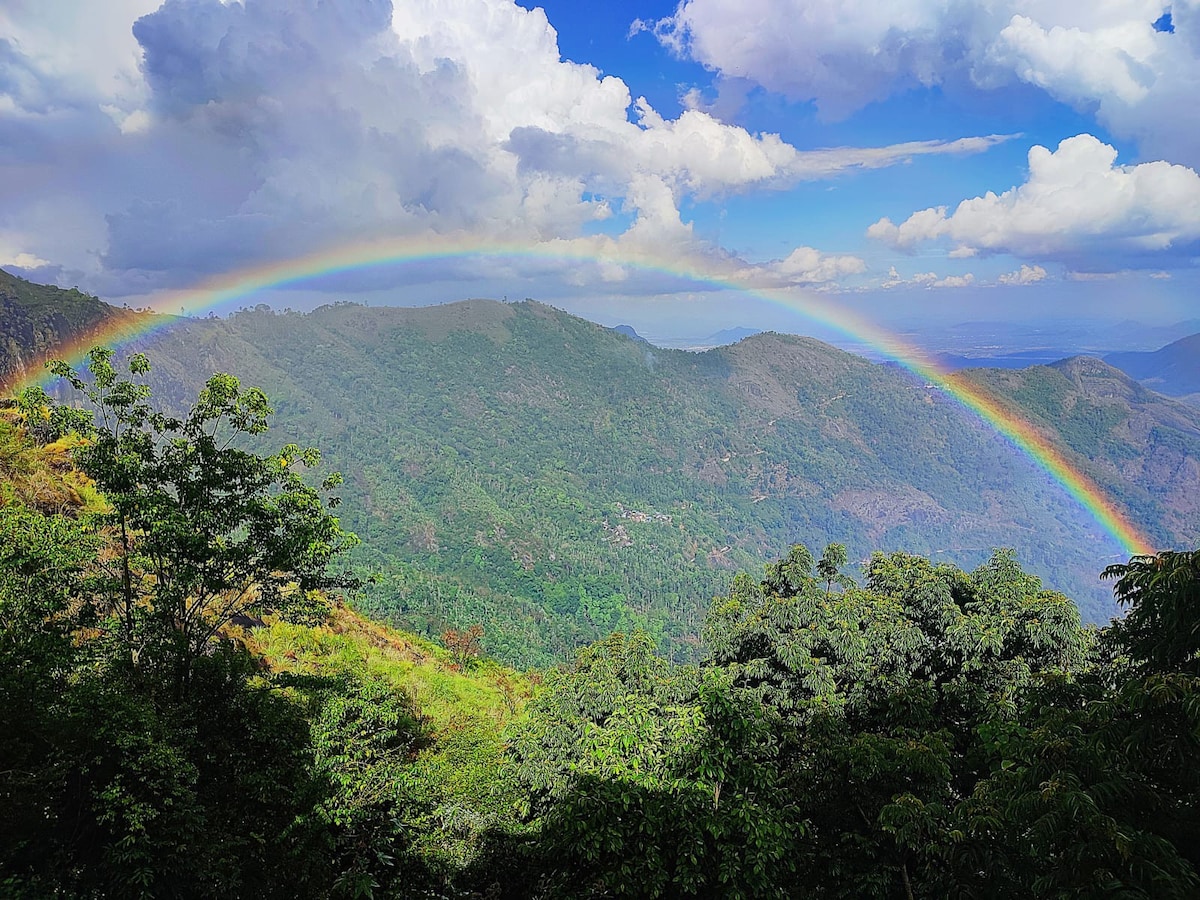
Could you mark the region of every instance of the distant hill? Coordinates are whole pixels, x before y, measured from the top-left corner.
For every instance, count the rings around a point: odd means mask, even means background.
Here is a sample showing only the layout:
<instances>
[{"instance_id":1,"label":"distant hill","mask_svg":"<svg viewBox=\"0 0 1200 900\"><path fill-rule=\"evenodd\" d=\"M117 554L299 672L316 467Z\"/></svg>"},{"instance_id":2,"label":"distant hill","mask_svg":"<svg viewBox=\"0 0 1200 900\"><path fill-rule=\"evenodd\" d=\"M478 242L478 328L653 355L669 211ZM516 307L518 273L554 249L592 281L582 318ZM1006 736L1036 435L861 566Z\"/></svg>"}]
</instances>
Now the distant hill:
<instances>
[{"instance_id":1,"label":"distant hill","mask_svg":"<svg viewBox=\"0 0 1200 900\"><path fill-rule=\"evenodd\" d=\"M635 341L643 343L650 343L645 338L638 334L636 330L631 326L627 324L621 324L611 328L612 331L630 338Z\"/></svg>"},{"instance_id":2,"label":"distant hill","mask_svg":"<svg viewBox=\"0 0 1200 900\"><path fill-rule=\"evenodd\" d=\"M1037 366L1015 371L969 370L957 374L1007 402L1072 454L1082 469L1143 523L1158 522L1163 526L1156 539L1191 546L1200 539L1200 433L1200 411L1150 390L1106 362L1088 357L1075 357L1046 366Z\"/></svg>"},{"instance_id":3,"label":"distant hill","mask_svg":"<svg viewBox=\"0 0 1200 900\"><path fill-rule=\"evenodd\" d=\"M517 664L545 663L612 629L644 628L680 658L694 654L707 605L739 570L757 571L793 543L845 542L853 564L874 550L903 549L973 568L997 546L1014 546L1026 567L1074 598L1093 620L1112 614L1110 587L1098 583L1097 571L1114 558L1111 542L1064 491L944 393L903 372L801 337L763 333L705 353L663 350L535 302L468 301L436 307L392 308L337 304L307 314L248 310L224 319L185 319L136 345L151 354L156 395L178 404L188 401L207 374L224 370L266 390L278 411L270 444L292 440L321 447L326 467L346 474L342 520L363 539L358 563L376 578L360 602L378 617L430 634L483 622L488 652ZM1095 360L1010 372L988 370L960 373L1009 397L1131 511L1162 546L1188 544L1200 537L1200 518L1186 513L1200 450L1200 427L1187 407L1157 396ZM1154 451L1142 460L1139 439Z\"/></svg>"},{"instance_id":4,"label":"distant hill","mask_svg":"<svg viewBox=\"0 0 1200 900\"><path fill-rule=\"evenodd\" d=\"M1152 352L1128 352L1107 354L1104 360L1154 390L1167 395L1187 398L1194 403L1200 403L1200 332L1183 338Z\"/></svg>"},{"instance_id":5,"label":"distant hill","mask_svg":"<svg viewBox=\"0 0 1200 900\"><path fill-rule=\"evenodd\" d=\"M145 315L111 306L92 296L74 289L69 290L33 283L0 269L0 384L40 372L44 363L58 347L81 340L90 334L123 326L135 330Z\"/></svg>"},{"instance_id":6,"label":"distant hill","mask_svg":"<svg viewBox=\"0 0 1200 900\"><path fill-rule=\"evenodd\" d=\"M1038 349L994 356L966 356L948 353L935 354L934 361L944 370L956 371L967 368L987 368L1020 369L1035 365L1048 365L1075 354L1049 349Z\"/></svg>"}]
</instances>

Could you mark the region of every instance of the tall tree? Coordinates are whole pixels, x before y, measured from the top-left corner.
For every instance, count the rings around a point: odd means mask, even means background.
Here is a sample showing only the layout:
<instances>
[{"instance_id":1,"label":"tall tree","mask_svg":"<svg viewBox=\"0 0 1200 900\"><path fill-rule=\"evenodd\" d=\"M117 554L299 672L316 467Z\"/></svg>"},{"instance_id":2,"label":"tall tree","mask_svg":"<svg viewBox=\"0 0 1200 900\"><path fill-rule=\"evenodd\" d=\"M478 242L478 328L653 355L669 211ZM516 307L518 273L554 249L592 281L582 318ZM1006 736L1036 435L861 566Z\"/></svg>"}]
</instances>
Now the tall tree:
<instances>
[{"instance_id":1,"label":"tall tree","mask_svg":"<svg viewBox=\"0 0 1200 900\"><path fill-rule=\"evenodd\" d=\"M103 519L113 532L116 553L107 568L110 620L132 670L156 674L169 682L177 695L187 692L193 664L231 618L270 612L300 618L323 614L319 589L348 585L348 578L327 573L332 559L356 543L354 536L342 530L320 495L340 483L337 475L325 479L320 491L306 483L299 472L320 462L318 450L290 445L263 457L244 449L239 442L265 431L272 409L259 389L243 389L235 376L212 375L188 412L180 419L154 408L145 380L150 362L140 353L128 359L129 377L121 377L112 363L113 351L97 347L88 354L89 380L61 360L50 367L95 407L96 421L76 455L79 466L99 487L112 507ZM50 403L49 398L25 396L23 404Z\"/></svg>"},{"instance_id":2,"label":"tall tree","mask_svg":"<svg viewBox=\"0 0 1200 900\"><path fill-rule=\"evenodd\" d=\"M1197 661L1200 627L1200 552L1164 552L1107 568L1105 576L1116 579L1116 597L1129 607L1127 615L1100 633L1091 665L1076 677L1053 680L1030 691L1014 720L995 724L986 731L998 765L962 808L959 884L966 896L1189 898L1200 896L1200 676Z\"/></svg>"}]
</instances>

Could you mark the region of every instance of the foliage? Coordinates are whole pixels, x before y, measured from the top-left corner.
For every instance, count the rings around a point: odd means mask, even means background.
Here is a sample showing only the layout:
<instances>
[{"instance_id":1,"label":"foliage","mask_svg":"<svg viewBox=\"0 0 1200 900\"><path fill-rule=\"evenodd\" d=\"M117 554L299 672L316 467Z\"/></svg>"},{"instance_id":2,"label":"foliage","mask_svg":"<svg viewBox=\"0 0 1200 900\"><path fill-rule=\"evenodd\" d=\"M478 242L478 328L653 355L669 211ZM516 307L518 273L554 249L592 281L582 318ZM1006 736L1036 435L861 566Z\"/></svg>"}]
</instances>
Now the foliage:
<instances>
[{"instance_id":1,"label":"foliage","mask_svg":"<svg viewBox=\"0 0 1200 900\"><path fill-rule=\"evenodd\" d=\"M317 591L350 583L326 573L331 559L354 545L355 537L345 532L296 469L317 465L319 452L290 445L269 456L260 456L233 445L240 436L264 433L271 409L262 391L242 390L236 377L212 375L185 418L173 418L151 407L148 387L139 380L150 371L146 357L137 354L129 360L130 379L119 378L110 351L98 347L89 353L90 383L63 362L51 366L93 405L99 419L75 454L80 467L104 493L111 508L100 520L113 530L116 545L105 588L112 629L135 671L150 670L170 680L180 696L189 688L194 664L230 619L267 613L306 617L323 615ZM333 475L321 485L327 492L341 480Z\"/></svg>"},{"instance_id":2,"label":"foliage","mask_svg":"<svg viewBox=\"0 0 1200 900\"><path fill-rule=\"evenodd\" d=\"M698 662L705 611L713 596L727 593L736 571L754 571L798 541L846 546L842 575L857 578L874 547L899 548L971 569L1020 534L1023 564L1077 601L1090 621L1107 621L1117 607L1094 575L1101 537L1092 521L942 392L904 374L803 338L763 334L731 347L695 353L649 347L540 304L472 302L434 308L390 309L341 304L305 314L247 310L222 320L186 320L146 342L157 354L155 392L173 397L214 364L232 366L268 389L279 411L278 424L295 441L319 434L326 460L346 474L344 524L365 539L355 558L363 573L380 573L359 600L372 615L432 637L482 623L484 651L511 664L545 666L568 661L578 647L614 631L649 633L668 656ZM1188 499L1191 450L1134 473L1128 443L1105 403L1061 376L1046 381L1047 402L1046 435L1077 409L1100 447L1094 461L1060 441L1065 453L1148 526L1169 519L1162 544L1196 537ZM1129 415L1172 434L1200 433L1200 418L1133 396Z\"/></svg>"},{"instance_id":3,"label":"foliage","mask_svg":"<svg viewBox=\"0 0 1200 900\"><path fill-rule=\"evenodd\" d=\"M365 619L339 605L328 622L318 627L274 622L247 635L249 644L292 690L314 698L306 703L307 709L321 709L321 704L337 700L346 685L364 677L376 685L383 702L403 702L421 715L419 737L405 766L381 770L388 775L379 788L392 791L401 805L392 811L399 817L386 827L396 829L410 855L398 854L385 841L382 848L391 858L390 866L376 865L373 880L413 881L425 886L454 884L489 849L486 836L492 832L515 833L523 830L514 811L519 797L507 778L502 729L521 710L532 689L528 680L483 658L465 671L454 665L449 652L414 636L396 632ZM481 866L477 878L486 886L495 876L495 866Z\"/></svg>"},{"instance_id":4,"label":"foliage","mask_svg":"<svg viewBox=\"0 0 1200 900\"><path fill-rule=\"evenodd\" d=\"M403 855L404 840L388 825L401 819L392 777L425 738L421 718L407 696L385 691L364 675L345 675L312 688L315 704L262 674L260 663L226 632L235 613L294 612L312 606L312 588L328 583L323 567L348 541L318 497L279 457L259 457L231 446L214 425L226 419L233 434L260 430L269 411L264 398L222 375L213 378L188 417L178 421L152 408L144 385L117 377L106 352L94 351L91 384L62 369L95 402L100 420L81 440L70 441L52 426L80 418L59 415L44 394L27 393L18 406L27 428L3 424L5 497L0 513L0 792L4 842L0 858L6 893L35 896L287 896L342 893L383 881L379 860ZM72 503L49 512L25 484L66 446L106 494L101 504ZM144 373L145 360L133 359L133 375ZM358 852L369 843L381 845L373 856Z\"/></svg>"},{"instance_id":5,"label":"foliage","mask_svg":"<svg viewBox=\"0 0 1200 900\"><path fill-rule=\"evenodd\" d=\"M1118 600L1132 607L1126 616L1113 627L1115 638L1127 649L1134 660L1141 661L1148 671L1177 672L1200 676L1200 551L1184 552L1165 551L1155 556L1134 557L1128 564L1109 566L1103 577L1116 579L1114 590Z\"/></svg>"},{"instance_id":6,"label":"foliage","mask_svg":"<svg viewBox=\"0 0 1200 900\"><path fill-rule=\"evenodd\" d=\"M987 731L1001 764L964 807L963 821L975 841L977 860L1001 848L1006 881L991 884L997 895L1063 896L1194 897L1200 892L1200 789L1200 681L1196 668L1196 635L1200 633L1200 604L1196 604L1196 552L1164 552L1107 568L1105 576L1116 579L1116 595L1131 609L1100 636L1095 667L1076 680L1052 683L1034 693L1018 719Z\"/></svg>"},{"instance_id":7,"label":"foliage","mask_svg":"<svg viewBox=\"0 0 1200 900\"><path fill-rule=\"evenodd\" d=\"M466 667L469 661L479 656L481 652L480 641L484 634L482 625L476 624L463 631L448 629L442 633L442 643L451 653L460 669Z\"/></svg>"},{"instance_id":8,"label":"foliage","mask_svg":"<svg viewBox=\"0 0 1200 900\"><path fill-rule=\"evenodd\" d=\"M454 630L446 649L366 620L340 602L308 593L347 538L295 465L296 449L260 456L228 440L254 441L268 411L265 397L219 375L180 419L155 410L139 377L120 379L104 353L92 355L93 382L67 372L95 401L101 419L82 443L60 435L49 399L27 394L20 424L0 428L0 812L0 891L9 896L258 897L811 897L815 898L1074 897L1188 898L1200 895L1200 719L1198 551L1138 557L1108 570L1127 617L1099 631L1082 627L1076 607L1020 568L1012 551L998 551L971 572L905 553L876 554L851 579L844 547L829 545L819 557L797 544L756 579L740 574L708 610L703 658L689 665L658 655L656 636L632 629L575 650L570 663L525 677L475 653L482 629ZM69 446L105 492L103 501L44 505L25 485L41 471L71 482L73 473L51 468ZM623 622L630 606L584 589L577 601L596 627ZM205 607L203 631L180 620Z\"/></svg>"},{"instance_id":9,"label":"foliage","mask_svg":"<svg viewBox=\"0 0 1200 900\"><path fill-rule=\"evenodd\" d=\"M729 897L772 896L779 870L789 868L794 836L783 810L774 803L774 785L762 723L732 702L728 681L715 672L703 679L696 669L675 666L655 656L646 635L615 635L582 651L573 668L549 679L546 691L532 704L529 723L514 733L513 750L521 783L530 793L530 815L540 820L540 854L551 896L696 896L716 892Z\"/></svg>"}]
</instances>

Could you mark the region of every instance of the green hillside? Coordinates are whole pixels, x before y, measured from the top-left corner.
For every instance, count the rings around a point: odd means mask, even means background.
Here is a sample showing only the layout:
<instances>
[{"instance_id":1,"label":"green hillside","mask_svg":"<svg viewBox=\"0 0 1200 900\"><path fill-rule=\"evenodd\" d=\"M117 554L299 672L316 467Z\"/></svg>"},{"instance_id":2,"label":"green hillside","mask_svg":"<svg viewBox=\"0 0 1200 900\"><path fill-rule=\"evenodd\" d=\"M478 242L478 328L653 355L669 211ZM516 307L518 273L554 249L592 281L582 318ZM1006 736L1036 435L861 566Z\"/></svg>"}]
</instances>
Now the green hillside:
<instances>
[{"instance_id":1,"label":"green hillside","mask_svg":"<svg viewBox=\"0 0 1200 900\"><path fill-rule=\"evenodd\" d=\"M971 568L997 547L1012 546L1030 569L1077 600L1088 618L1102 621L1112 614L1111 597L1095 576L1113 545L1060 488L941 392L904 374L806 338L764 333L702 354L659 349L537 303L467 302L427 308L371 308L342 303L305 314L256 308L222 319L184 319L139 346L151 353L155 394L179 408L214 371L235 371L273 397L277 431L298 442L320 444L330 466L347 476L342 520L364 539L355 559L373 586L362 602L375 616L428 634L483 623L487 651L518 664L545 664L614 629L643 628L679 659L695 656L704 608L739 569L755 568L796 542L847 544L852 566L876 548L909 550ZM1155 542L1164 547L1197 539L1192 486L1200 459L1198 417L1095 362L1097 374L1082 376L1071 367L961 373L1014 405L1123 505ZM46 287L45 300L65 303L69 293Z\"/></svg>"},{"instance_id":2,"label":"green hillside","mask_svg":"<svg viewBox=\"0 0 1200 900\"><path fill-rule=\"evenodd\" d=\"M816 557L800 544L753 575L743 572L707 607L698 662L683 664L661 657L648 633L611 633L552 669L520 675L478 655L477 631L444 634L445 649L362 618L329 591L355 591L340 565L351 542L335 519L337 478L310 485L319 454L290 444L254 454L236 438L266 435L268 398L227 374L214 374L178 418L163 414L144 383L146 359L131 358L126 376L102 349L90 354L90 377L63 368L82 410L29 391L0 418L0 893L6 897L352 898L521 900L739 898L1127 897L1190 900L1200 889L1200 787L1196 766L1200 716L1200 551L1141 556L1106 571L1128 615L1100 630L1082 625L1077 607L999 551L971 572L901 552L874 553L855 579L838 544Z\"/></svg>"},{"instance_id":3,"label":"green hillside","mask_svg":"<svg viewBox=\"0 0 1200 900\"><path fill-rule=\"evenodd\" d=\"M1108 543L1062 491L941 392L902 373L805 338L766 334L701 354L652 348L541 304L473 301L417 310L336 305L305 314L250 310L223 320L190 320L142 345L156 362L156 393L180 399L193 394L200 373L235 369L274 398L278 429L290 439L321 444L329 464L347 477L342 520L363 538L360 564L380 573L366 606L376 615L431 633L482 622L488 651L523 665L561 659L573 646L616 629L644 628L675 655L691 656L709 598L725 589L734 570L757 567L795 542L847 544L853 563L877 548L910 550L973 567L998 546L1015 546L1024 564L1076 598L1090 617L1104 619L1113 607L1095 575ZM1153 529L1155 507L1143 508Z\"/></svg>"},{"instance_id":4,"label":"green hillside","mask_svg":"<svg viewBox=\"0 0 1200 900\"><path fill-rule=\"evenodd\" d=\"M52 356L55 348L72 343L98 331L110 333L115 329L134 328L144 318L144 314L116 308L76 289L64 290L27 281L0 269L0 385L7 383L10 379L38 373L46 359Z\"/></svg>"},{"instance_id":5,"label":"green hillside","mask_svg":"<svg viewBox=\"0 0 1200 900\"><path fill-rule=\"evenodd\" d=\"M1104 361L1078 356L1050 365L1017 370L969 370L958 375L1006 401L1026 419L1037 425L1068 451L1071 459L1142 525L1162 545L1191 545L1200 541L1200 494L1194 487L1200 480L1200 410L1149 390Z\"/></svg>"},{"instance_id":6,"label":"green hillside","mask_svg":"<svg viewBox=\"0 0 1200 900\"><path fill-rule=\"evenodd\" d=\"M192 677L181 691L163 657L183 652L184 642L155 643L160 578L134 614L134 639L127 636L113 592L121 548L113 505L71 461L90 444L68 437L46 443L41 419L11 407L0 415L0 787L0 897L88 896L358 896L390 879L393 896L433 890L474 858L489 831L519 831L515 786L501 779L505 727L520 717L534 687L529 677L479 657L477 646L457 652L365 619L341 603L322 598L317 616L220 614L192 663Z\"/></svg>"}]
</instances>

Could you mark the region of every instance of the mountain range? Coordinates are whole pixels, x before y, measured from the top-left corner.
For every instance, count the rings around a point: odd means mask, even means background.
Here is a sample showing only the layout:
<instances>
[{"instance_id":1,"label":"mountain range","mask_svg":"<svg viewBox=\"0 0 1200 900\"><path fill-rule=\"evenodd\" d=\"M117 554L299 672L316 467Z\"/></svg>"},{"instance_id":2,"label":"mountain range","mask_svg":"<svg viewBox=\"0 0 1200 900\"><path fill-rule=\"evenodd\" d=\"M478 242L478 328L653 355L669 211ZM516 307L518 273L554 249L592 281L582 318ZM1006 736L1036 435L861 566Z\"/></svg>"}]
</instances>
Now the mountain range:
<instances>
[{"instance_id":1,"label":"mountain range","mask_svg":"<svg viewBox=\"0 0 1200 900\"><path fill-rule=\"evenodd\" d=\"M305 314L257 308L223 318L179 319L130 345L151 355L155 396L175 405L186 403L209 373L225 370L266 391L277 411L269 442L294 441L322 448L326 468L345 473L343 522L363 539L356 563L372 580L359 605L377 617L431 634L485 622L487 651L516 665L542 664L615 629L643 628L680 659L695 653L706 607L738 571L757 571L794 542L847 544L852 570L874 549L904 549L972 568L999 546L1015 547L1024 565L1077 602L1089 618L1102 621L1116 611L1096 569L1121 553L1065 490L939 388L811 339L768 332L701 353L656 348L542 304L474 300L423 309L331 305ZM1200 465L1200 412L1148 390L1100 360L1074 359L1018 371L974 370L956 374L1004 399L1110 495L1159 547L1193 543L1200 535L1192 491Z\"/></svg>"},{"instance_id":2,"label":"mountain range","mask_svg":"<svg viewBox=\"0 0 1200 900\"><path fill-rule=\"evenodd\" d=\"M1152 352L1126 352L1107 354L1104 360L1146 385L1161 393L1177 397L1200 406L1200 332L1183 338Z\"/></svg>"}]
</instances>

